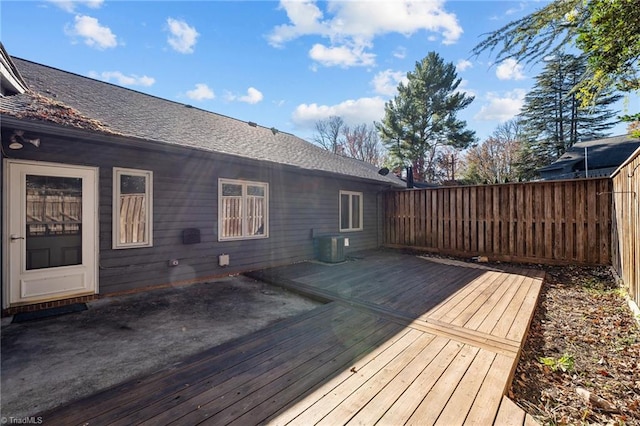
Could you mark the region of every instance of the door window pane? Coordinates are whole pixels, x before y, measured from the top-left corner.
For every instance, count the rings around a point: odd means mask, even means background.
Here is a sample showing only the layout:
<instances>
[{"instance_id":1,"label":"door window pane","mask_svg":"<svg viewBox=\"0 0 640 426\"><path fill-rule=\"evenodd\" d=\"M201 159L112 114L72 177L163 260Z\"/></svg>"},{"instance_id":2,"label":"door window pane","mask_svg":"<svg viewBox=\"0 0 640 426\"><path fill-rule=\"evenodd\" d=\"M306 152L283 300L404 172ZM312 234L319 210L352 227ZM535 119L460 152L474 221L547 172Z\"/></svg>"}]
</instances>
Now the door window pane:
<instances>
[{"instance_id":1,"label":"door window pane","mask_svg":"<svg viewBox=\"0 0 640 426\"><path fill-rule=\"evenodd\" d=\"M26 266L27 270L82 264L82 178L76 178L34 175L26 175L26 228L25 232L26 246Z\"/></svg>"}]
</instances>

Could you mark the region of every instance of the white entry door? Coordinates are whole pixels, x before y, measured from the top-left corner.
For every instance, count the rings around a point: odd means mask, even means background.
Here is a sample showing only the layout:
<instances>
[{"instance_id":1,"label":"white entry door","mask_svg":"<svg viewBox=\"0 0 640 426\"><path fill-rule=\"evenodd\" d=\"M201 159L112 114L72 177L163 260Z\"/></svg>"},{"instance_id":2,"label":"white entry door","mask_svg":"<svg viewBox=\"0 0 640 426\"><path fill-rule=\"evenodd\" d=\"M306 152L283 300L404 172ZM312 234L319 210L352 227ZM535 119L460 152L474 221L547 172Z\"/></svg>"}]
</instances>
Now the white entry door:
<instances>
[{"instance_id":1,"label":"white entry door","mask_svg":"<svg viewBox=\"0 0 640 426\"><path fill-rule=\"evenodd\" d=\"M8 273L5 277L8 281L8 300L11 305L47 301L97 293L97 168L8 160L6 164L7 216L5 228L8 259Z\"/></svg>"}]
</instances>

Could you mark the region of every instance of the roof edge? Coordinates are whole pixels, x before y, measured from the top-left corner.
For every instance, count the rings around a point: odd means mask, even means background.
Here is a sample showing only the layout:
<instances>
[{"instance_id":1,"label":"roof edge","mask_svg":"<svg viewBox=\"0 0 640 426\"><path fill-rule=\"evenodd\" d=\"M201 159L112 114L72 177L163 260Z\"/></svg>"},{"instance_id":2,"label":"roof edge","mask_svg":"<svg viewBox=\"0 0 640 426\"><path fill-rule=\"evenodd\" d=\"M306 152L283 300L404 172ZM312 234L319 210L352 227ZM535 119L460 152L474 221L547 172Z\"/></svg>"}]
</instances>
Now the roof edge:
<instances>
[{"instance_id":1,"label":"roof edge","mask_svg":"<svg viewBox=\"0 0 640 426\"><path fill-rule=\"evenodd\" d=\"M0 74L2 78L2 92L4 92L4 86L16 93L23 93L28 90L28 86L6 50L2 42L0 42ZM6 94L2 93L2 97Z\"/></svg>"},{"instance_id":2,"label":"roof edge","mask_svg":"<svg viewBox=\"0 0 640 426\"><path fill-rule=\"evenodd\" d=\"M394 189L404 187L402 182L385 181L328 171L307 169L297 166L264 160L260 160L232 154L203 149L193 146L176 145L171 143L127 135L112 133L101 133L91 129L70 127L51 122L36 120L27 120L7 114L0 114L2 118L2 127L18 127L27 131L48 133L53 136L86 139L99 143L112 144L121 144L126 142L128 146L132 146L131 141L137 147L164 152L167 149L176 152L183 151L196 151L235 159L239 161L251 164L256 163L266 163L273 166L279 167L306 174L312 173L322 175L339 175L346 179L384 186Z\"/></svg>"},{"instance_id":3,"label":"roof edge","mask_svg":"<svg viewBox=\"0 0 640 426\"><path fill-rule=\"evenodd\" d=\"M619 174L622 170L624 168L637 158L640 154L640 146L610 175L610 178L613 178Z\"/></svg>"}]
</instances>

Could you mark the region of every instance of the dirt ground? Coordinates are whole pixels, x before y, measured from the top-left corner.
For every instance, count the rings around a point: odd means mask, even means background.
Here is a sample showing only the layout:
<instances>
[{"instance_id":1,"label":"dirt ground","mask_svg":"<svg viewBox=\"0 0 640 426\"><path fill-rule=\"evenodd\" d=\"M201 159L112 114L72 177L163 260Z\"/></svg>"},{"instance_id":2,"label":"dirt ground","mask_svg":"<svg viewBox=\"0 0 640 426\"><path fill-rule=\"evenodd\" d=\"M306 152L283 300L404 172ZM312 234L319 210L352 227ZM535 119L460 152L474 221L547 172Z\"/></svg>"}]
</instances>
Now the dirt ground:
<instances>
[{"instance_id":1,"label":"dirt ground","mask_svg":"<svg viewBox=\"0 0 640 426\"><path fill-rule=\"evenodd\" d=\"M624 290L619 287L608 267L569 267L545 267L547 276L509 394L514 401L537 419L542 425L640 425L640 327L624 296Z\"/></svg>"},{"instance_id":2,"label":"dirt ground","mask_svg":"<svg viewBox=\"0 0 640 426\"><path fill-rule=\"evenodd\" d=\"M163 289L150 292L113 298L104 298L88 303L89 309L85 311L21 323L10 323L8 318L3 319L1 333L1 414L2 418L32 416L42 411L96 392L133 377L150 373L177 362L186 356L265 327L276 321L318 307L319 303L243 276L221 278L209 283Z\"/></svg>"}]
</instances>

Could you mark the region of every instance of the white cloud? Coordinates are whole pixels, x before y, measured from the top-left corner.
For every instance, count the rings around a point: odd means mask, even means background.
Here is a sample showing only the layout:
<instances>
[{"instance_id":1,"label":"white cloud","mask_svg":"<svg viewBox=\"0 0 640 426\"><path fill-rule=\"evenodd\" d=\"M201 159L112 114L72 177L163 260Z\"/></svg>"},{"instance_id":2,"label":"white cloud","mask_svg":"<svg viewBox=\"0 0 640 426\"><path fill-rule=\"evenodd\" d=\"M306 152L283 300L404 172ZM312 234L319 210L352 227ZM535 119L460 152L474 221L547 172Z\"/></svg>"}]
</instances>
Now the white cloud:
<instances>
[{"instance_id":1,"label":"white cloud","mask_svg":"<svg viewBox=\"0 0 640 426\"><path fill-rule=\"evenodd\" d=\"M95 47L99 49L112 48L118 45L116 37L108 27L102 26L96 18L82 15L75 15L75 22L73 26L67 25L65 28L65 33L70 36L74 37L76 36L84 38L84 43L91 47Z\"/></svg>"},{"instance_id":2,"label":"white cloud","mask_svg":"<svg viewBox=\"0 0 640 426\"><path fill-rule=\"evenodd\" d=\"M196 85L195 89L186 92L187 97L191 99L196 101L200 101L214 99L215 95L213 91L206 84L200 83Z\"/></svg>"},{"instance_id":3,"label":"white cloud","mask_svg":"<svg viewBox=\"0 0 640 426\"><path fill-rule=\"evenodd\" d=\"M501 80L521 80L526 78L523 72L523 66L516 61L516 60L512 58L508 58L499 64L496 68L496 76Z\"/></svg>"},{"instance_id":4,"label":"white cloud","mask_svg":"<svg viewBox=\"0 0 640 426\"><path fill-rule=\"evenodd\" d=\"M505 12L505 15L509 16L520 12L524 10L526 8L526 4L525 2L521 2L517 7L513 7L509 9Z\"/></svg>"},{"instance_id":5,"label":"white cloud","mask_svg":"<svg viewBox=\"0 0 640 426\"><path fill-rule=\"evenodd\" d=\"M503 122L508 120L519 114L524 102L524 98L527 92L523 89L515 89L505 93L502 96L494 92L487 93L488 104L482 106L480 111L474 116L474 119L485 121L494 120Z\"/></svg>"},{"instance_id":6,"label":"white cloud","mask_svg":"<svg viewBox=\"0 0 640 426\"><path fill-rule=\"evenodd\" d=\"M343 67L358 66L369 66L375 64L375 54L364 52L362 47L357 47L351 48L346 46L332 47L327 47L320 44L315 44L309 52L309 56L315 61L325 66L339 66Z\"/></svg>"},{"instance_id":7,"label":"white cloud","mask_svg":"<svg viewBox=\"0 0 640 426\"><path fill-rule=\"evenodd\" d=\"M331 116L341 116L347 125L371 124L375 121L380 121L384 116L384 110L385 100L379 97L373 97L371 98L362 98L355 100L347 100L338 104L334 105L302 104L297 106L292 116L292 121L297 127L313 129L317 121L329 118Z\"/></svg>"},{"instance_id":8,"label":"white cloud","mask_svg":"<svg viewBox=\"0 0 640 426\"><path fill-rule=\"evenodd\" d=\"M155 83L155 79L151 77L146 76L138 76L134 74L128 76L119 71L107 71L100 73L93 71L89 72L90 77L98 79L109 82L115 81L116 84L124 86L151 86Z\"/></svg>"},{"instance_id":9,"label":"white cloud","mask_svg":"<svg viewBox=\"0 0 640 426\"><path fill-rule=\"evenodd\" d=\"M456 65L456 71L459 72L463 72L468 69L473 67L473 63L468 60L464 59L460 59Z\"/></svg>"},{"instance_id":10,"label":"white cloud","mask_svg":"<svg viewBox=\"0 0 640 426\"><path fill-rule=\"evenodd\" d=\"M231 94L227 94L227 99L232 101L235 100L246 103L251 104L255 104L261 102L263 99L263 94L258 90L253 87L249 87L246 95L242 96L238 96Z\"/></svg>"},{"instance_id":11,"label":"white cloud","mask_svg":"<svg viewBox=\"0 0 640 426\"><path fill-rule=\"evenodd\" d=\"M418 1L404 0L377 2L332 0L321 4L326 5L326 16L314 0L281 0L280 6L287 14L290 23L276 26L267 37L271 46L280 47L291 40L308 35L313 35L328 38L330 46L323 49L313 46L316 51L309 54L324 58L330 53L343 52L341 56L326 63L342 66L362 65L365 61L371 61L375 58L372 53L366 53L365 49L372 48L375 37L391 33L399 33L410 36L422 30L437 35L445 45L455 43L460 37L463 31L455 15L446 11L442 0L430 1ZM360 61L354 61L352 56L344 55L344 47L352 52L359 52ZM340 57L345 58L344 62L339 62Z\"/></svg>"},{"instance_id":12,"label":"white cloud","mask_svg":"<svg viewBox=\"0 0 640 426\"><path fill-rule=\"evenodd\" d=\"M199 34L194 27L190 26L185 22L171 18L167 18L167 23L170 34L168 38L168 42L171 47L178 52L183 53L193 53L195 44Z\"/></svg>"},{"instance_id":13,"label":"white cloud","mask_svg":"<svg viewBox=\"0 0 640 426\"><path fill-rule=\"evenodd\" d=\"M327 35L325 25L318 21L324 16L314 1L283 1L280 2L280 9L284 9L292 25L282 25L276 26L268 38L270 44L276 47L280 47L287 42L303 35L316 34Z\"/></svg>"},{"instance_id":14,"label":"white cloud","mask_svg":"<svg viewBox=\"0 0 640 426\"><path fill-rule=\"evenodd\" d=\"M70 13L74 13L77 5L84 5L90 8L96 9L101 7L105 0L47 0L51 3L63 10Z\"/></svg>"},{"instance_id":15,"label":"white cloud","mask_svg":"<svg viewBox=\"0 0 640 426\"><path fill-rule=\"evenodd\" d=\"M394 50L393 55L396 58L400 59L404 59L406 56L406 48L401 46L399 46Z\"/></svg>"},{"instance_id":16,"label":"white cloud","mask_svg":"<svg viewBox=\"0 0 640 426\"><path fill-rule=\"evenodd\" d=\"M395 71L388 69L384 71L382 71L375 75L371 83L374 87L375 93L388 96L394 96L397 92L397 88L400 82L404 82L406 84L408 81L406 74L400 71Z\"/></svg>"}]
</instances>

